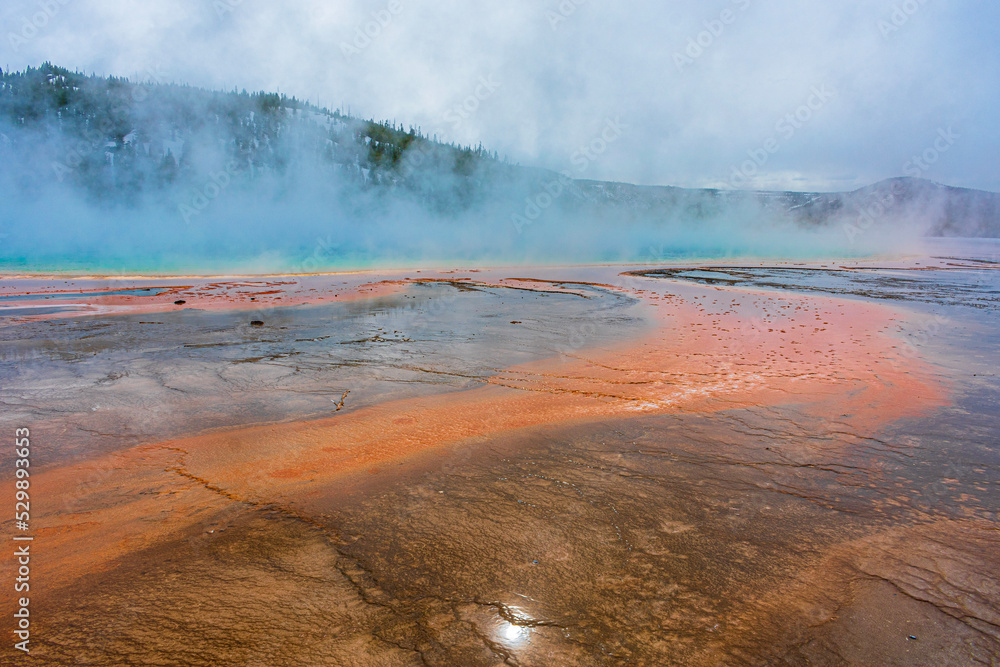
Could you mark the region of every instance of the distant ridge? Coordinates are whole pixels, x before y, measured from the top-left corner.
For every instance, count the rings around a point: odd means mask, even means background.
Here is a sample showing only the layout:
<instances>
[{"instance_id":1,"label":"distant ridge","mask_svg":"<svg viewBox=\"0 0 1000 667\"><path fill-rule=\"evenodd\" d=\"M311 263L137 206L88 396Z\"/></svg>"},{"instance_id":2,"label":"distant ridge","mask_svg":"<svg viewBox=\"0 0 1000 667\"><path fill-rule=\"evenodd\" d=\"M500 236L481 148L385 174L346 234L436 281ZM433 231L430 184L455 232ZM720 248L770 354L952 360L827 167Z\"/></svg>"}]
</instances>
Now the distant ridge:
<instances>
[{"instance_id":1,"label":"distant ridge","mask_svg":"<svg viewBox=\"0 0 1000 667\"><path fill-rule=\"evenodd\" d=\"M737 191L637 185L576 179L550 171L514 165L484 147L449 144L395 122L366 120L273 93L219 92L166 83L137 83L122 78L89 76L46 63L37 68L0 74L0 175L20 195L44 198L50 187L71 187L99 207L135 207L153 204L175 211L185 224L213 219L207 205L224 190L254 194L267 188L277 196L307 181L316 197L351 201L339 210L375 218L394 200L414 203L441 219L474 219L521 233L539 220L584 221L598 225L646 224L668 228L714 219L759 218L807 230L840 227L849 242L876 226L883 230L894 224L934 236L1000 237L1000 195L910 178L892 178L848 193Z\"/></svg>"},{"instance_id":2,"label":"distant ridge","mask_svg":"<svg viewBox=\"0 0 1000 667\"><path fill-rule=\"evenodd\" d=\"M900 177L887 179L849 192L829 193L774 191L743 191L708 189L691 189L668 186L645 186L595 181L576 181L581 196L596 205L627 208L633 215L662 215L684 211L693 217L716 214L729 207L753 202L776 215L786 217L805 228L837 224L862 233L875 224L885 222L900 223L917 218L928 223L924 233L930 236L1000 237L1000 193L942 185L926 179Z\"/></svg>"}]
</instances>

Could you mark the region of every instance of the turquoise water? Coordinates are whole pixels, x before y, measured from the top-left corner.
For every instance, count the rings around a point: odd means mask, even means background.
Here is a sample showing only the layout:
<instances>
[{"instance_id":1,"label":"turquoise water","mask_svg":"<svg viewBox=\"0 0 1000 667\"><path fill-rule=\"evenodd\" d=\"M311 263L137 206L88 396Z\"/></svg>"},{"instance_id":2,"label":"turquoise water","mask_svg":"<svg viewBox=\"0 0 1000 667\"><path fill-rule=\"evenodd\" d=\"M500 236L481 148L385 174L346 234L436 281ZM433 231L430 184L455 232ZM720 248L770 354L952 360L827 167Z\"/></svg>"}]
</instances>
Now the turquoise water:
<instances>
[{"instance_id":1,"label":"turquoise water","mask_svg":"<svg viewBox=\"0 0 1000 667\"><path fill-rule=\"evenodd\" d=\"M14 203L0 214L0 271L14 273L133 275L309 273L377 269L470 266L636 264L743 257L760 259L854 257L884 251L884 246L852 243L840 228L812 229L791 228L759 219L707 221L657 220L622 222L611 219L552 216L520 228L510 223L511 210L502 207L477 215L432 216L414 206L360 213L331 210L329 203L295 198L256 201L252 198L217 203L202 220L188 224L168 210L152 207L133 209L62 203L57 199ZM877 240L875 233L861 240Z\"/></svg>"},{"instance_id":2,"label":"turquoise water","mask_svg":"<svg viewBox=\"0 0 1000 667\"><path fill-rule=\"evenodd\" d=\"M447 249L406 252L403 248L387 248L383 251L351 252L318 256L314 253L271 253L237 256L227 253L182 256L146 251L132 255L103 255L88 253L42 253L29 257L6 257L0 248L0 273L17 274L128 276L296 274L385 269L526 266L557 266L615 264L636 264L649 265L736 259L769 259L806 260L862 258L871 252L841 248L824 249L778 245L772 250L755 246L715 246L705 243L689 247L657 248L655 252L612 246L604 252L568 252L553 248L534 248L534 252L473 252Z\"/></svg>"}]
</instances>

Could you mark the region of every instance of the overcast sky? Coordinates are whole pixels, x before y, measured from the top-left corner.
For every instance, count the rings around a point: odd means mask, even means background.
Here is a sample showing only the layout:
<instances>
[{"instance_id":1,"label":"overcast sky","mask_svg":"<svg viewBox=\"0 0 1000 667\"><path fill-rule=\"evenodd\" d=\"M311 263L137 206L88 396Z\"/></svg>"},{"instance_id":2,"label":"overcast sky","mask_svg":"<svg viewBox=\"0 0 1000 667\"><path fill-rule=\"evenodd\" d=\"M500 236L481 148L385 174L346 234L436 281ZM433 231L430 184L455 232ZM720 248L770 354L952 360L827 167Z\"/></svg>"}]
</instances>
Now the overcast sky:
<instances>
[{"instance_id":1,"label":"overcast sky","mask_svg":"<svg viewBox=\"0 0 1000 667\"><path fill-rule=\"evenodd\" d=\"M476 2L449 0L290 0L4 0L0 15L0 64L16 69L48 60L70 68L217 88L279 91L328 106L348 105L356 115L393 119L462 143L481 142L522 164L569 171L578 177L654 184L808 190L845 190L891 176L918 175L943 183L1000 191L1000 39L1000 3L947 0L893 0L802 2L798 0L714 0L696 3L665 0L491 0Z\"/></svg>"}]
</instances>

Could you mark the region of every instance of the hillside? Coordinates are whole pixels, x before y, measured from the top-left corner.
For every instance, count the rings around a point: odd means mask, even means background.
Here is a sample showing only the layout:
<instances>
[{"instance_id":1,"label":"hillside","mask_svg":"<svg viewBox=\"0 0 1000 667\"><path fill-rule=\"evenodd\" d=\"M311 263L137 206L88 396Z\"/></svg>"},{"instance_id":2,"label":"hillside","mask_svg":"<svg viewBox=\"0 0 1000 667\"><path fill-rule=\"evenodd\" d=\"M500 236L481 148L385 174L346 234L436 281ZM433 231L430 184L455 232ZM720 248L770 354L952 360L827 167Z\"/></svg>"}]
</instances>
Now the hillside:
<instances>
[{"instance_id":1,"label":"hillside","mask_svg":"<svg viewBox=\"0 0 1000 667\"><path fill-rule=\"evenodd\" d=\"M147 84L81 74L48 64L0 75L0 194L6 205L0 213L0 263L8 267L64 266L70 258L80 266L194 266L266 257L265 266L296 271L307 256L314 266L353 266L390 261L625 261L685 255L861 252L885 249L901 238L925 235L1000 237L1000 194L944 186L918 179L892 179L849 193L752 192L641 186L574 179L570 176L511 164L486 148L448 144L394 122L366 120L274 93L218 92L171 84Z\"/></svg>"},{"instance_id":2,"label":"hillside","mask_svg":"<svg viewBox=\"0 0 1000 667\"><path fill-rule=\"evenodd\" d=\"M82 187L96 197L132 201L140 195L187 182L197 186L203 178L224 171L231 177L253 179L301 168L320 169L358 187L406 187L430 195L476 183L475 175L496 177L508 167L484 149L443 144L411 127L406 129L393 123L364 120L274 93L217 92L170 84L137 84L121 78L88 76L49 64L25 72L0 74L0 123L6 126L0 139L6 160L18 164L25 174L52 178ZM431 193L418 176L430 171L447 178Z\"/></svg>"},{"instance_id":3,"label":"hillside","mask_svg":"<svg viewBox=\"0 0 1000 667\"><path fill-rule=\"evenodd\" d=\"M789 220L804 228L835 226L863 233L873 226L902 224L909 220L923 221L922 232L929 236L1000 237L1000 194L978 190L946 186L925 179L891 178L851 192L835 193L742 191L691 189L666 186L641 186L593 181L576 181L578 196L592 206L602 208L609 212L618 211L629 217L686 218L696 219L722 215L729 210L753 206L777 218Z\"/></svg>"}]
</instances>

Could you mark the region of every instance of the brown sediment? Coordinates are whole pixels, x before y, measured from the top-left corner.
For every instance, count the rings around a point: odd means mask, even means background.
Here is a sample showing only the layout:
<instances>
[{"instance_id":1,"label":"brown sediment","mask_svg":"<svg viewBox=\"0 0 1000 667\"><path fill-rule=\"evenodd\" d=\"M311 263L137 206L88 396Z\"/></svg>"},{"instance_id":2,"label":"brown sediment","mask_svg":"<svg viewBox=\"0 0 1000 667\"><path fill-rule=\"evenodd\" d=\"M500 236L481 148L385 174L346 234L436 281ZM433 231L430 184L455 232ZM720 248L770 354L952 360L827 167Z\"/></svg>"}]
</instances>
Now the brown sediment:
<instances>
[{"instance_id":1,"label":"brown sediment","mask_svg":"<svg viewBox=\"0 0 1000 667\"><path fill-rule=\"evenodd\" d=\"M527 289L541 296L498 291L500 302L554 304L553 293L595 297L594 287L628 292L641 299L652 326L624 343L589 337L584 319L525 316L519 331L566 326L560 355L468 377L475 388L357 407L347 402L365 391L346 382L322 395L328 417L211 431L33 471L33 526L39 558L32 561L37 664L333 665L342 664L444 665L987 664L1000 654L995 489L985 442L996 431L971 422L967 404L939 409L968 390L953 366L930 366L894 335L911 313L859 300L635 279L616 284L617 269L588 271L555 269L524 280L502 270L387 275L387 290L440 280L464 290ZM976 448L970 470L940 465L954 453ZM224 290L284 291L234 279ZM334 290L326 277L298 292ZM957 441L950 450L929 433Z\"/></svg>"},{"instance_id":2,"label":"brown sediment","mask_svg":"<svg viewBox=\"0 0 1000 667\"><path fill-rule=\"evenodd\" d=\"M724 291L712 288L670 287L662 293L639 293L658 313L656 330L638 340L597 350L573 343L570 331L564 356L506 369L489 379L488 386L446 394L384 403L319 420L256 426L139 447L83 464L50 469L32 478L34 492L52 502L37 519L46 540L46 558L37 565L39 578L52 588L89 572L99 571L125 554L151 546L196 524L209 508L236 501L250 507L273 507L300 517L317 516L346 491L367 484L366 478L437 448L532 427L676 413L707 413L744 407L794 405L806 413L825 418L832 430L868 433L899 418L921 414L946 402L946 390L923 363L900 354L897 341L888 333L896 315L887 307L832 298ZM403 285L399 281L361 287L358 297ZM102 472L89 484L90 470ZM747 312L757 313L748 325Z\"/></svg>"},{"instance_id":3,"label":"brown sediment","mask_svg":"<svg viewBox=\"0 0 1000 667\"><path fill-rule=\"evenodd\" d=\"M834 545L802 569L776 592L730 618L726 640L714 642L691 664L831 664L836 661L848 664L938 665L943 664L995 664L1000 651L1000 614L996 602L1000 596L1000 530L992 522L942 520L891 528Z\"/></svg>"},{"instance_id":4,"label":"brown sediment","mask_svg":"<svg viewBox=\"0 0 1000 667\"><path fill-rule=\"evenodd\" d=\"M697 302L666 297L673 323L636 342L609 349L572 352L565 357L510 368L490 378L488 387L430 397L386 403L324 420L258 427L176 441L168 445L185 451L188 468L245 497L259 500L282 497L303 507L338 490L338 478L377 466L391 464L429 448L526 427L668 412L707 412L744 407L791 404L855 432L869 432L903 417L920 415L946 401L942 387L920 363L899 359L888 330L893 321L893 311L879 306L826 299L776 297L760 294L751 296L767 314L751 342L731 301L712 311ZM704 293L700 301L710 301L712 293Z\"/></svg>"}]
</instances>

